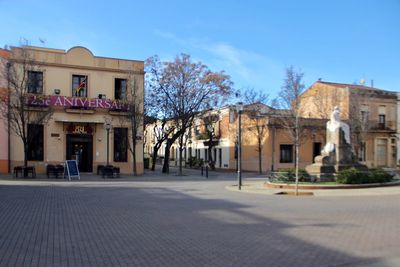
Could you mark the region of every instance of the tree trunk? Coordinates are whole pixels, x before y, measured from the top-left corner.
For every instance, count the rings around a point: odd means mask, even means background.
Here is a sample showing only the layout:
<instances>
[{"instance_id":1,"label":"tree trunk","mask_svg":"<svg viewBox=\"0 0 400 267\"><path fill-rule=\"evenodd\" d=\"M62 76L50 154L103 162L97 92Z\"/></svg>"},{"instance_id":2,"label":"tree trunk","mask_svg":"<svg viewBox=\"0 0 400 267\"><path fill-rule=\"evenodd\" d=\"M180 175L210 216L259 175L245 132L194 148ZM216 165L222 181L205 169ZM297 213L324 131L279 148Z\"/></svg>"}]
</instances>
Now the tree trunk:
<instances>
[{"instance_id":1,"label":"tree trunk","mask_svg":"<svg viewBox=\"0 0 400 267\"><path fill-rule=\"evenodd\" d=\"M212 145L213 139L212 133L210 133L209 138L208 155L208 164L211 170L215 170L215 163L213 159L212 153L213 143Z\"/></svg>"},{"instance_id":2,"label":"tree trunk","mask_svg":"<svg viewBox=\"0 0 400 267\"><path fill-rule=\"evenodd\" d=\"M262 174L262 146L260 136L258 139L258 149L259 165L259 174Z\"/></svg>"},{"instance_id":3,"label":"tree trunk","mask_svg":"<svg viewBox=\"0 0 400 267\"><path fill-rule=\"evenodd\" d=\"M182 156L182 151L183 149L181 144L180 143L179 150L179 175L182 176L183 174L183 168L182 159L183 161Z\"/></svg>"},{"instance_id":4,"label":"tree trunk","mask_svg":"<svg viewBox=\"0 0 400 267\"><path fill-rule=\"evenodd\" d=\"M152 160L152 165L151 170L154 171L155 169L156 162L157 158L158 151L160 147L161 146L155 145L153 149Z\"/></svg>"},{"instance_id":5,"label":"tree trunk","mask_svg":"<svg viewBox=\"0 0 400 267\"><path fill-rule=\"evenodd\" d=\"M172 144L171 139L168 139L167 142L165 149L164 161L162 171L164 173L169 173L169 162L170 152L170 148Z\"/></svg>"},{"instance_id":6,"label":"tree trunk","mask_svg":"<svg viewBox=\"0 0 400 267\"><path fill-rule=\"evenodd\" d=\"M297 197L298 193L299 175L298 176L299 172L299 135L298 130L296 130L295 147L296 151L295 152L296 155L294 156L296 157L295 162L295 194Z\"/></svg>"},{"instance_id":7,"label":"tree trunk","mask_svg":"<svg viewBox=\"0 0 400 267\"><path fill-rule=\"evenodd\" d=\"M133 151L132 149L133 165L133 175L136 176L137 176L137 172L136 159L136 137L133 137L133 149L132 147Z\"/></svg>"}]
</instances>

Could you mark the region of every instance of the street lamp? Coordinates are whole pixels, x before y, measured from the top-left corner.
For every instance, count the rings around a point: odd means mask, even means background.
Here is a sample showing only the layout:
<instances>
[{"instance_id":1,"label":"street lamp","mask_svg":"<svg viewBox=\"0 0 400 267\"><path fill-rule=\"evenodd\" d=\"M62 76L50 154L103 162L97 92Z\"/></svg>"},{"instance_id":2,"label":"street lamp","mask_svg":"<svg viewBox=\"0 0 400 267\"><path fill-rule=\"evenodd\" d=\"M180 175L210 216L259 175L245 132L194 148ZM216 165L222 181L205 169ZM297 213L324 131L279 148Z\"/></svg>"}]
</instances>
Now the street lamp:
<instances>
[{"instance_id":1,"label":"street lamp","mask_svg":"<svg viewBox=\"0 0 400 267\"><path fill-rule=\"evenodd\" d=\"M243 110L243 104L242 102L238 102L236 106L236 107L238 114L238 165L237 172L238 186L238 190L241 190L242 183L241 166L241 155L242 157L241 150L241 114Z\"/></svg>"},{"instance_id":2,"label":"street lamp","mask_svg":"<svg viewBox=\"0 0 400 267\"><path fill-rule=\"evenodd\" d=\"M107 133L107 162L106 166L110 165L109 164L109 135L110 131L112 128L112 126L110 122L105 122L104 127Z\"/></svg>"}]
</instances>

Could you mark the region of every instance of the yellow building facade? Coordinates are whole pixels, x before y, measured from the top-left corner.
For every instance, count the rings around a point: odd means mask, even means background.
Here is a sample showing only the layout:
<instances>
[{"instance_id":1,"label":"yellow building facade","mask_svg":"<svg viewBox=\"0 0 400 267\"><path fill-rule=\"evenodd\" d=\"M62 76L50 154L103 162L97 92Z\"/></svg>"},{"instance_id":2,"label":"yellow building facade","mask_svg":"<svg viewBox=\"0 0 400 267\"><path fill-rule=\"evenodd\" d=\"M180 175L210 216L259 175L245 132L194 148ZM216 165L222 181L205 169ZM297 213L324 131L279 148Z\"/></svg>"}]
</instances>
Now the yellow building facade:
<instances>
[{"instance_id":1,"label":"yellow building facade","mask_svg":"<svg viewBox=\"0 0 400 267\"><path fill-rule=\"evenodd\" d=\"M110 164L120 168L121 173L129 174L133 172L132 148L136 150L136 167L138 175L143 173L143 126L139 126L135 137L136 141L136 148L132 147L132 132L130 112L126 107L129 103L136 103L139 111L143 110L144 61L109 58L94 56L91 51L83 47L74 47L68 50L52 49L25 46L11 48L10 55L18 57L22 49L29 53L39 68L29 74L33 79L36 89L29 93L29 105L33 108L41 107L44 111L48 110L52 112L52 116L48 122L41 126L40 139L28 159L28 166L35 166L37 173L44 173L48 164L61 164L70 159L76 159L80 172L94 173L98 170L96 166ZM23 165L24 155L23 143L19 137L11 133L10 159L12 168L19 165Z\"/></svg>"}]
</instances>

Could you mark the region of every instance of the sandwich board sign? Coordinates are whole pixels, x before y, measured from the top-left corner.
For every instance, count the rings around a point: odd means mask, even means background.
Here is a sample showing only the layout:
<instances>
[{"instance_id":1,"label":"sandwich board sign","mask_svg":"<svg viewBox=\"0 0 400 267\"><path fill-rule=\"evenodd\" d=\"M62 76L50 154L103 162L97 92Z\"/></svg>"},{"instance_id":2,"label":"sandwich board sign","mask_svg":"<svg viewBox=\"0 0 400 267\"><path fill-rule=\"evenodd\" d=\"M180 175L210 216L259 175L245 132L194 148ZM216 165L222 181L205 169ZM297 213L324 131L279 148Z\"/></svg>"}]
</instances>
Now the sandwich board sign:
<instances>
[{"instance_id":1,"label":"sandwich board sign","mask_svg":"<svg viewBox=\"0 0 400 267\"><path fill-rule=\"evenodd\" d=\"M79 181L80 180L80 176L78 167L77 162L76 160L66 160L65 176L67 174L69 181L75 177L77 177Z\"/></svg>"}]
</instances>

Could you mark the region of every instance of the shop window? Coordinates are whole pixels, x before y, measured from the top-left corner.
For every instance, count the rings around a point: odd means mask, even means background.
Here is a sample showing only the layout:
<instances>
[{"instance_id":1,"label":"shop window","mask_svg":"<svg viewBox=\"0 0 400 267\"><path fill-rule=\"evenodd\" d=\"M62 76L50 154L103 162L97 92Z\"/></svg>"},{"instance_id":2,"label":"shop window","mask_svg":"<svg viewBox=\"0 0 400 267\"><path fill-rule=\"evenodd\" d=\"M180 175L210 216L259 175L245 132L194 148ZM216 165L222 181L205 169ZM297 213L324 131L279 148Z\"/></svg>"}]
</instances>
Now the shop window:
<instances>
[{"instance_id":1,"label":"shop window","mask_svg":"<svg viewBox=\"0 0 400 267\"><path fill-rule=\"evenodd\" d=\"M117 99L126 99L127 95L127 80L125 79L120 79L116 78L115 81L115 93L114 98Z\"/></svg>"},{"instance_id":2,"label":"shop window","mask_svg":"<svg viewBox=\"0 0 400 267\"><path fill-rule=\"evenodd\" d=\"M126 128L115 128L113 129L114 133L114 161L117 162L127 162L128 139L128 129Z\"/></svg>"},{"instance_id":3,"label":"shop window","mask_svg":"<svg viewBox=\"0 0 400 267\"><path fill-rule=\"evenodd\" d=\"M44 155L44 148L43 143L44 145L43 139L44 141L43 130L43 125L33 124L28 124L27 135L28 146L27 153L27 158L28 160L37 161L43 161Z\"/></svg>"},{"instance_id":4,"label":"shop window","mask_svg":"<svg viewBox=\"0 0 400 267\"><path fill-rule=\"evenodd\" d=\"M83 97L87 97L88 95L88 76L82 75L73 75L72 78L72 96Z\"/></svg>"},{"instance_id":5,"label":"shop window","mask_svg":"<svg viewBox=\"0 0 400 267\"><path fill-rule=\"evenodd\" d=\"M280 163L293 163L293 145L280 145Z\"/></svg>"},{"instance_id":6,"label":"shop window","mask_svg":"<svg viewBox=\"0 0 400 267\"><path fill-rule=\"evenodd\" d=\"M28 93L37 94L42 94L43 92L43 72L35 71L28 71L28 80L27 85Z\"/></svg>"}]
</instances>

